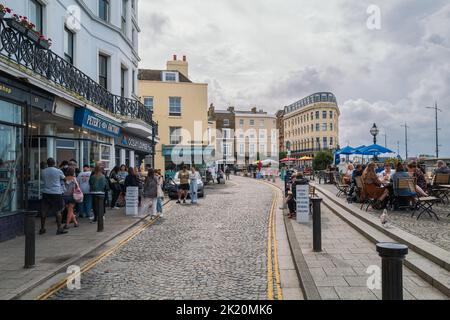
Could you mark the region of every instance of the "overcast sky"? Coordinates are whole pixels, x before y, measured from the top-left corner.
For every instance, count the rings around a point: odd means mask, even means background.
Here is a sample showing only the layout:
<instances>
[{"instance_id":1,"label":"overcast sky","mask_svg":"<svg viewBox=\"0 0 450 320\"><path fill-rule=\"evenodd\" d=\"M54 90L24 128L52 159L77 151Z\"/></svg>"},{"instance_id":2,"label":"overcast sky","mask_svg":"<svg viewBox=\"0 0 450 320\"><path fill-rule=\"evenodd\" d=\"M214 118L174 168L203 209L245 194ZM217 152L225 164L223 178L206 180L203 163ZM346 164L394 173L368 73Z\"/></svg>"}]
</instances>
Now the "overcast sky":
<instances>
[{"instance_id":1,"label":"overcast sky","mask_svg":"<svg viewBox=\"0 0 450 320\"><path fill-rule=\"evenodd\" d=\"M404 129L400 126L407 121L410 127L409 142L409 155L435 154L434 112L424 107L433 106L436 99L443 111L440 116L441 155L450 156L450 3L446 0L322 0L140 0L140 42L141 68L164 68L167 60L174 54L187 55L190 66L190 77L193 81L209 83L209 101L221 109L231 105L243 110L255 105L272 113L314 92L331 91L336 95L341 111L341 146L367 144L371 142L369 131L375 121L381 129L381 134L387 133L389 147L396 151L399 140L401 155L405 153ZM371 30L366 26L370 15L366 12L370 5L377 5L381 11L381 30ZM380 144L384 144L384 136L379 135Z\"/></svg>"}]
</instances>

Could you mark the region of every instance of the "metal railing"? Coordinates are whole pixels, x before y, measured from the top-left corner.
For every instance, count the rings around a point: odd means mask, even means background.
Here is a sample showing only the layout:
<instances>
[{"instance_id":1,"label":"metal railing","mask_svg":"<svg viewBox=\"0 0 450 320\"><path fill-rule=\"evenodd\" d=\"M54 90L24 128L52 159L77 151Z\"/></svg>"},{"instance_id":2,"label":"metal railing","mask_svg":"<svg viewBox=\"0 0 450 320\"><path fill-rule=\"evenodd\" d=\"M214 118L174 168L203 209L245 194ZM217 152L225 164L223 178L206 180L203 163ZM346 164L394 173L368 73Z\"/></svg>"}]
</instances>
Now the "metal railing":
<instances>
[{"instance_id":1,"label":"metal railing","mask_svg":"<svg viewBox=\"0 0 450 320\"><path fill-rule=\"evenodd\" d=\"M56 84L62 87L73 95L78 98L83 98L104 110L113 114L135 119L139 119L149 124L153 127L153 131L157 133L157 123L153 121L152 111L144 106L140 101L115 95L111 93L95 81L67 61L50 50L46 50L20 30L13 25L9 19L0 19L0 55L26 68Z\"/></svg>"}]
</instances>

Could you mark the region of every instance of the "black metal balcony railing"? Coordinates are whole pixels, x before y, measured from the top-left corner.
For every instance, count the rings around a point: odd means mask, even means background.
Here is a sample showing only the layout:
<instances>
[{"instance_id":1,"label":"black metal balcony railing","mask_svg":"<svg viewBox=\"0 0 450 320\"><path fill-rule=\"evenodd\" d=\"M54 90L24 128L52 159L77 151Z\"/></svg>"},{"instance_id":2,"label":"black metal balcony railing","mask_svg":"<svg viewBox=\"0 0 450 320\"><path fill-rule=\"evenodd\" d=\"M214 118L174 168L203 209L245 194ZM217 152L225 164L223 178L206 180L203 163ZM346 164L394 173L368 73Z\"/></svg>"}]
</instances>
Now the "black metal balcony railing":
<instances>
[{"instance_id":1,"label":"black metal balcony railing","mask_svg":"<svg viewBox=\"0 0 450 320\"><path fill-rule=\"evenodd\" d=\"M134 119L139 119L149 124L153 127L153 131L157 134L157 123L153 121L152 111L147 108L139 101L115 95L111 93L81 71L61 57L50 50L46 50L30 39L23 33L8 25L4 19L0 19L0 55L5 57L43 77L73 93L79 98L83 98L109 112Z\"/></svg>"}]
</instances>

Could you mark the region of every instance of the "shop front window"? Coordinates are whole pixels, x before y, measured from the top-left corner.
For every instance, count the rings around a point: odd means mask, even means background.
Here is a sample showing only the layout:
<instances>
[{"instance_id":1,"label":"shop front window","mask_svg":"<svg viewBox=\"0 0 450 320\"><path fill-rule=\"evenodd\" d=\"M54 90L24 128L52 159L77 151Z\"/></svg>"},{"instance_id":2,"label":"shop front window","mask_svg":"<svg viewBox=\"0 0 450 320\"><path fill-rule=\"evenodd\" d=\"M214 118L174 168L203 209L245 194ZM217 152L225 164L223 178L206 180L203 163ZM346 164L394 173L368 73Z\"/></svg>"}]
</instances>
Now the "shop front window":
<instances>
[{"instance_id":1,"label":"shop front window","mask_svg":"<svg viewBox=\"0 0 450 320\"><path fill-rule=\"evenodd\" d=\"M14 126L14 124L22 124L22 107L5 101L0 101L0 188L0 215L4 214L8 212L12 212L23 209L23 183L21 183L20 178L22 175L23 153L23 129Z\"/></svg>"}]
</instances>

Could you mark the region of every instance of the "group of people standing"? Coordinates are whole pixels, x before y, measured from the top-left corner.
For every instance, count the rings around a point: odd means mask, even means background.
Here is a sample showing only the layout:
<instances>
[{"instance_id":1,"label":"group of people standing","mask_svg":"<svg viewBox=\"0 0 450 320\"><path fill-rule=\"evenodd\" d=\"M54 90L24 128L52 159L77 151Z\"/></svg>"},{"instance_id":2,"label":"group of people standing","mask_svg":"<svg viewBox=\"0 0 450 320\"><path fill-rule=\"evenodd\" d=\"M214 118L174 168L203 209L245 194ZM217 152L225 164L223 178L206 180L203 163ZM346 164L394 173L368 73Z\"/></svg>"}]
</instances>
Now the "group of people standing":
<instances>
[{"instance_id":1,"label":"group of people standing","mask_svg":"<svg viewBox=\"0 0 450 320\"><path fill-rule=\"evenodd\" d=\"M95 166L84 165L82 171L78 170L76 160L64 161L57 168L55 159L49 158L46 163L46 167L42 172L42 179L43 183L41 207L41 224L40 235L47 233L45 227L47 215L51 214L56 216L58 235L66 234L72 223L75 228L79 227L78 218L89 218L92 224L98 222L99 212L96 212L100 206L95 205L95 201L105 201L105 208L108 201L108 192L112 191L112 198L110 204L111 209L118 209L119 200L124 207L127 187L139 187L139 206L142 207L142 198L148 198L147 204L151 204L151 218L163 217L163 202L164 198L163 185L163 178L160 170L154 170L146 166L147 176L143 175L140 169L128 168L124 165L114 168L108 177L101 162L97 162ZM100 198L94 197L101 194Z\"/></svg>"},{"instance_id":2,"label":"group of people standing","mask_svg":"<svg viewBox=\"0 0 450 320\"><path fill-rule=\"evenodd\" d=\"M47 161L47 168L43 170L42 174L43 188L42 186L41 217L41 228L39 234L46 234L46 219L48 214L55 214L57 223L57 235L66 234L72 222L75 228L79 227L78 219L75 213L75 209L77 206L81 218L87 215L91 218L92 223L96 222L99 215L98 206L93 206L93 202L92 193L104 194L108 187L108 183L103 171L103 166L100 161L93 168L87 165L83 167L83 171L77 175L76 163L63 162L59 168L56 167L56 161L50 157ZM63 225L63 211L67 213L64 226ZM93 216L90 215L93 207Z\"/></svg>"},{"instance_id":3,"label":"group of people standing","mask_svg":"<svg viewBox=\"0 0 450 320\"><path fill-rule=\"evenodd\" d=\"M178 199L177 204L181 204L182 201L185 205L188 194L190 195L191 200L191 204L198 204L198 181L201 180L201 174L197 171L195 166L192 166L190 172L187 168L187 166L183 166L182 169L178 173L179 184L178 189Z\"/></svg>"}]
</instances>

